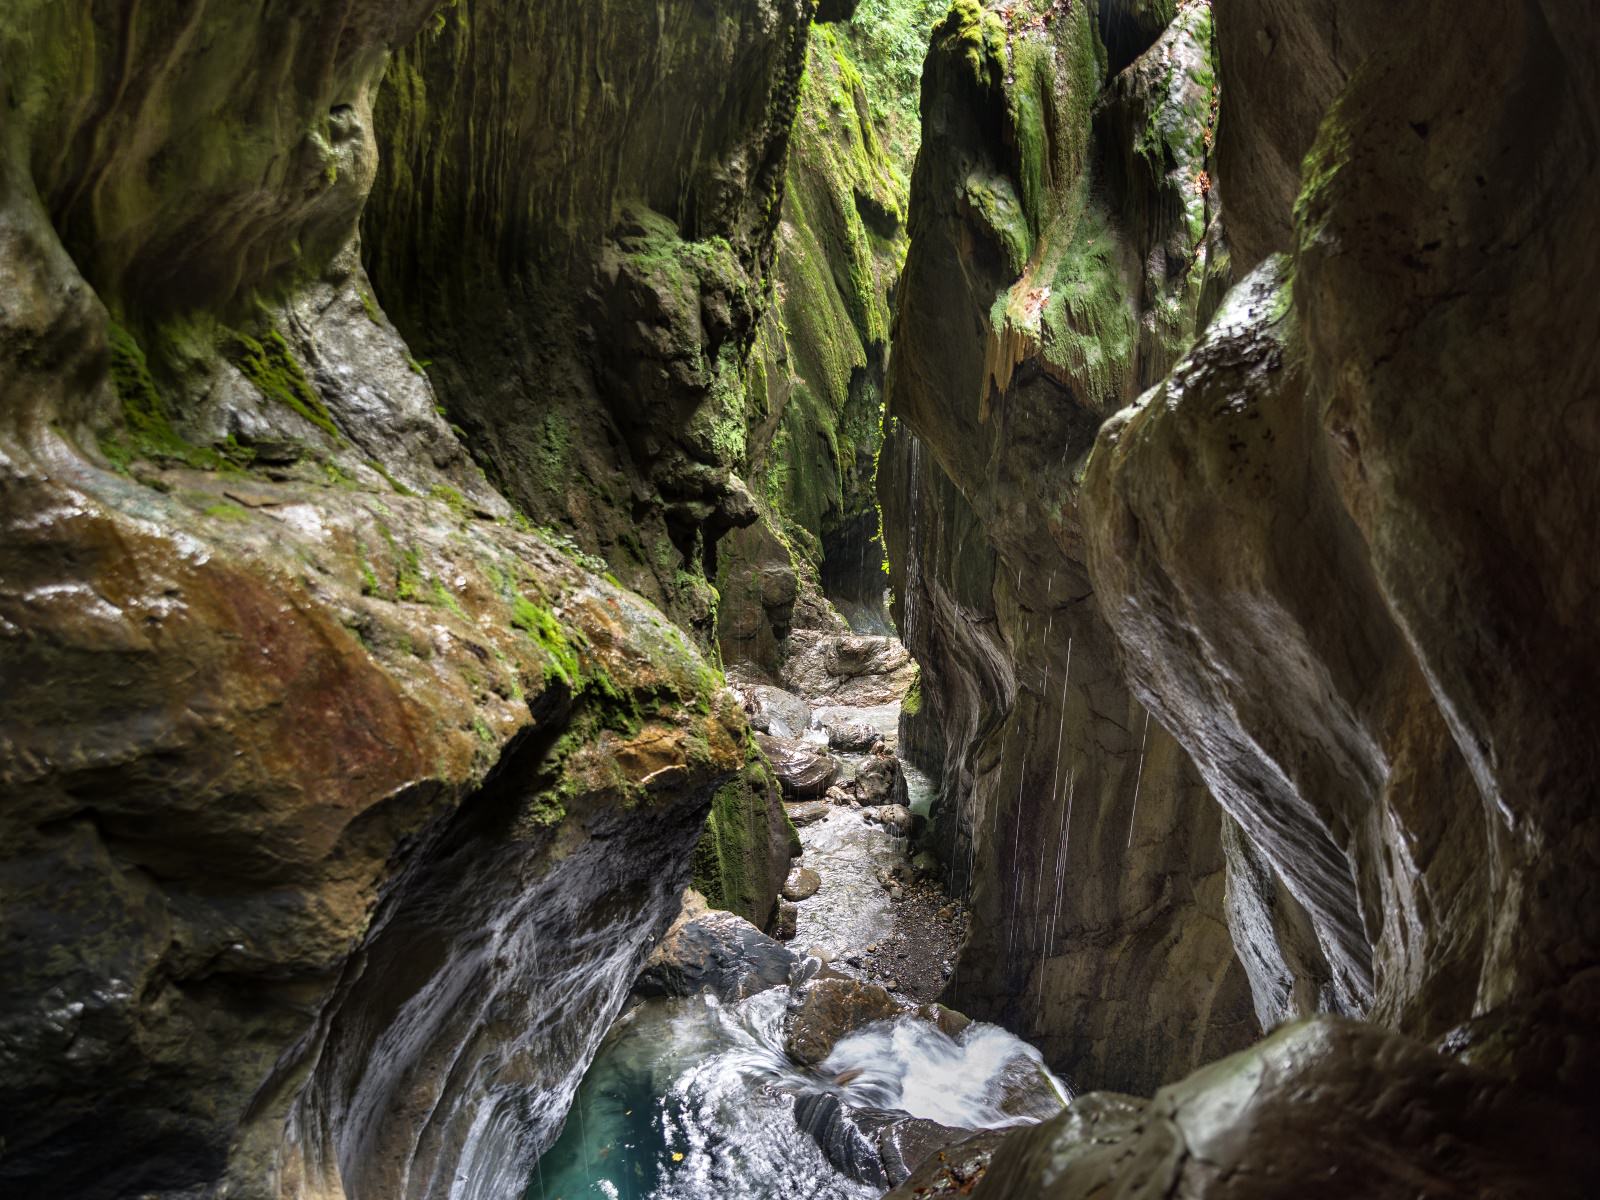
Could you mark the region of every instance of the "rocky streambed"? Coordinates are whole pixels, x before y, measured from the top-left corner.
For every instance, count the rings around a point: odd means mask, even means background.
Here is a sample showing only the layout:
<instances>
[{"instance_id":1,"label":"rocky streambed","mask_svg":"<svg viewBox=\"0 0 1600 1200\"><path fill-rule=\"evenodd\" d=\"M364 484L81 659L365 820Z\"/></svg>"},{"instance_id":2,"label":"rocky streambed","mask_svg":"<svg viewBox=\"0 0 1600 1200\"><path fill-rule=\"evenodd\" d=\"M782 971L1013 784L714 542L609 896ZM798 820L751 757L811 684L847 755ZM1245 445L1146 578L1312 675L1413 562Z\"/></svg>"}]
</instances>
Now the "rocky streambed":
<instances>
[{"instance_id":1,"label":"rocky streambed","mask_svg":"<svg viewBox=\"0 0 1600 1200\"><path fill-rule=\"evenodd\" d=\"M607 1035L578 1093L561 1137L542 1158L525 1194L531 1200L601 1196L634 1200L874 1197L977 1132L1034 1123L1061 1113L1070 1096L1033 1047L995 1025L976 1022L934 1001L949 976L967 917L944 893L936 862L908 857L931 785L895 757L901 701L909 684L897 641L874 636L819 643L820 677L811 677L811 698L736 669L731 676L780 782L801 841L770 936L735 914L709 908L695 891L641 972L626 1010Z\"/></svg>"}]
</instances>

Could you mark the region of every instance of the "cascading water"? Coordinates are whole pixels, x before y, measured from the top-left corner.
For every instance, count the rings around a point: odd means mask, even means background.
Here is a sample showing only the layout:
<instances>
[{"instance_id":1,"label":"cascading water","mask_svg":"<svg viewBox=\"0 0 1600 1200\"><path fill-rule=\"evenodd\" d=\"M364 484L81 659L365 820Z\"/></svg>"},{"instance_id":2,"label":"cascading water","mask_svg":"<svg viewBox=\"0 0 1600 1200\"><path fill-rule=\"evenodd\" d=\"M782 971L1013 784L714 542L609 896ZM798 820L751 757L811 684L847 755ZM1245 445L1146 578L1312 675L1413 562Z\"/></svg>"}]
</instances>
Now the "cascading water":
<instances>
[{"instance_id":1,"label":"cascading water","mask_svg":"<svg viewBox=\"0 0 1600 1200\"><path fill-rule=\"evenodd\" d=\"M783 1052L783 1019L790 990L778 986L728 1006L709 996L641 1002L613 1027L581 1087L563 1134L542 1160L524 1200L747 1200L862 1200L880 1195L883 1187L854 1181L829 1160L807 1118L815 1098L831 1098L850 1108L923 1119L969 1130L1004 1127L1043 1119L1068 1103L1068 1090L1043 1065L1036 1050L996 1026L974 1023L953 1037L912 1015L872 1025L843 1039L814 1071L797 1066Z\"/></svg>"}]
</instances>

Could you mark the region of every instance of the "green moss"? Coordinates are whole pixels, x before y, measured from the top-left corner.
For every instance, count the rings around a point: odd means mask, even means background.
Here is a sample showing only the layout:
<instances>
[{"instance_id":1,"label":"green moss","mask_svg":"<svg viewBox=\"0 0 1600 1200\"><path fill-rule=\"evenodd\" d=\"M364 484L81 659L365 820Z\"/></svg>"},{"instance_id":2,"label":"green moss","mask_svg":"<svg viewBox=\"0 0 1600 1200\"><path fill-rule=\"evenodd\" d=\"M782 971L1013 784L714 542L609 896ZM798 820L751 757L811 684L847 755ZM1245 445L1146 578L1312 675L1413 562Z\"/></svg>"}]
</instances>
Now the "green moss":
<instances>
[{"instance_id":1,"label":"green moss","mask_svg":"<svg viewBox=\"0 0 1600 1200\"><path fill-rule=\"evenodd\" d=\"M115 467L124 471L134 459L177 462L197 469L216 470L224 465L224 456L213 449L194 446L179 434L172 425L166 400L155 382L142 347L129 331L118 324L108 325L109 374L121 406L124 428L120 433L105 436L100 443L102 451Z\"/></svg>"},{"instance_id":2,"label":"green moss","mask_svg":"<svg viewBox=\"0 0 1600 1200\"><path fill-rule=\"evenodd\" d=\"M549 657L545 672L547 679L558 679L570 687L577 687L581 677L581 665L577 651L569 640L554 614L520 595L513 601L511 624L537 641Z\"/></svg>"},{"instance_id":3,"label":"green moss","mask_svg":"<svg viewBox=\"0 0 1600 1200\"><path fill-rule=\"evenodd\" d=\"M307 378L282 335L274 329L269 331L261 341L237 331L226 331L221 349L237 369L267 398L284 404L337 441L342 442L343 438L318 393Z\"/></svg>"},{"instance_id":4,"label":"green moss","mask_svg":"<svg viewBox=\"0 0 1600 1200\"><path fill-rule=\"evenodd\" d=\"M481 716L474 716L472 723L472 729L482 743L492 745L496 740L494 732Z\"/></svg>"},{"instance_id":5,"label":"green moss","mask_svg":"<svg viewBox=\"0 0 1600 1200\"><path fill-rule=\"evenodd\" d=\"M907 693L903 701L901 710L903 715L915 717L921 713L923 702L920 671Z\"/></svg>"},{"instance_id":6,"label":"green moss","mask_svg":"<svg viewBox=\"0 0 1600 1200\"><path fill-rule=\"evenodd\" d=\"M382 314L373 295L364 289L358 291L361 303L366 314L373 323L380 326L384 324Z\"/></svg>"},{"instance_id":7,"label":"green moss","mask_svg":"<svg viewBox=\"0 0 1600 1200\"><path fill-rule=\"evenodd\" d=\"M446 484L438 484L431 488L429 494L433 498L446 504L458 520L466 520L471 514L471 506L464 496L456 489Z\"/></svg>"},{"instance_id":8,"label":"green moss","mask_svg":"<svg viewBox=\"0 0 1600 1200\"><path fill-rule=\"evenodd\" d=\"M775 899L769 890L773 863L768 798L769 784L757 766L751 768L738 778L722 786L714 794L706 828L696 848L692 865L693 884L712 906L732 911L761 926L767 922Z\"/></svg>"},{"instance_id":9,"label":"green moss","mask_svg":"<svg viewBox=\"0 0 1600 1200\"><path fill-rule=\"evenodd\" d=\"M426 578L421 569L419 551L414 547L407 547L401 555L397 572L396 598L406 602L423 602L426 598Z\"/></svg>"},{"instance_id":10,"label":"green moss","mask_svg":"<svg viewBox=\"0 0 1600 1200\"><path fill-rule=\"evenodd\" d=\"M211 505L204 509L204 515L211 518L228 521L247 521L251 519L249 511L240 505L229 502L220 502Z\"/></svg>"},{"instance_id":11,"label":"green moss","mask_svg":"<svg viewBox=\"0 0 1600 1200\"><path fill-rule=\"evenodd\" d=\"M466 619L466 615L453 594L445 587L442 581L435 579L432 584L432 596L433 602L446 609L462 619Z\"/></svg>"},{"instance_id":12,"label":"green moss","mask_svg":"<svg viewBox=\"0 0 1600 1200\"><path fill-rule=\"evenodd\" d=\"M394 492L402 496L414 497L417 493L398 481L384 465L378 459L369 459L367 465L381 476Z\"/></svg>"}]
</instances>

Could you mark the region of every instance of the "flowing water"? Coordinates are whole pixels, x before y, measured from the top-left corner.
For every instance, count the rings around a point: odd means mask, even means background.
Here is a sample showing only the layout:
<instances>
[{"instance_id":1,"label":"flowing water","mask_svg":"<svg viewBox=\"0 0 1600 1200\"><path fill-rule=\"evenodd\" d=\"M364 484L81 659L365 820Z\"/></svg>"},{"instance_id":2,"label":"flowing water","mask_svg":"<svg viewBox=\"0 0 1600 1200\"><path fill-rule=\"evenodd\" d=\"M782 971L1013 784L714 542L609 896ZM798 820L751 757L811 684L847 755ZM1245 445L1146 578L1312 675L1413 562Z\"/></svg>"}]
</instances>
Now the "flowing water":
<instances>
[{"instance_id":1,"label":"flowing water","mask_svg":"<svg viewBox=\"0 0 1600 1200\"><path fill-rule=\"evenodd\" d=\"M727 1007L709 996L643 1002L614 1026L585 1078L562 1136L543 1158L525 1200L856 1200L880 1196L882 1188L853 1181L835 1168L797 1117L796 1106L810 1096L831 1096L851 1106L904 1113L961 1128L995 1128L1036 1120L1060 1105L1039 1103L1053 1087L1064 1105L1066 1088L1044 1070L1036 1050L995 1026L975 1023L953 1038L914 1016L878 1023L840 1041L828 1059L813 1071L794 1065L782 1050L782 1023L789 990L779 986ZM1019 1108L1018 1095L1033 1097ZM1019 1078L1035 1084L1020 1090Z\"/></svg>"},{"instance_id":2,"label":"flowing water","mask_svg":"<svg viewBox=\"0 0 1600 1200\"><path fill-rule=\"evenodd\" d=\"M868 1026L840 1040L827 1060L812 1070L795 1064L783 1050L783 1022L792 991L783 985L728 1005L709 995L639 1002L610 1029L580 1087L561 1136L541 1159L524 1200L865 1200L886 1190L841 1171L841 1159L864 1175L850 1148L856 1113L882 1122L912 1116L959 1129L996 1128L1039 1120L1058 1111L1070 1099L1065 1086L1045 1069L1037 1050L996 1026L973 1022L953 1036L910 1014ZM847 806L837 806L801 831L805 864L822 875L823 889L799 906L794 947L840 960L888 937L895 922L879 873L903 863L907 843ZM893 747L897 736L900 704L866 707L824 706L815 710L809 740L826 742L822 728L842 723L869 726ZM909 807L926 815L936 789L931 779L903 765ZM868 756L857 753L838 755L848 778Z\"/></svg>"}]
</instances>

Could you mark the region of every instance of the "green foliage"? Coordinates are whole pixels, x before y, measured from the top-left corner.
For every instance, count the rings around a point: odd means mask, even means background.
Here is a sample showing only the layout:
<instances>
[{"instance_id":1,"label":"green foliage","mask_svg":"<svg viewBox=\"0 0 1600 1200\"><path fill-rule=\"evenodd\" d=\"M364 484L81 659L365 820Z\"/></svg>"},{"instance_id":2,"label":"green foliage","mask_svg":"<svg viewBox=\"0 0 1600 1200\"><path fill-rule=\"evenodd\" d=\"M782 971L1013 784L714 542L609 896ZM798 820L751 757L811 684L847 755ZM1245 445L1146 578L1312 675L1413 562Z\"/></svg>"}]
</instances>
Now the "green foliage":
<instances>
[{"instance_id":1,"label":"green foliage","mask_svg":"<svg viewBox=\"0 0 1600 1200\"><path fill-rule=\"evenodd\" d=\"M855 17L844 29L844 36L870 106L871 117L885 132L891 156L908 171L920 138L919 107L921 74L932 30L948 7L948 0L861 0Z\"/></svg>"}]
</instances>

